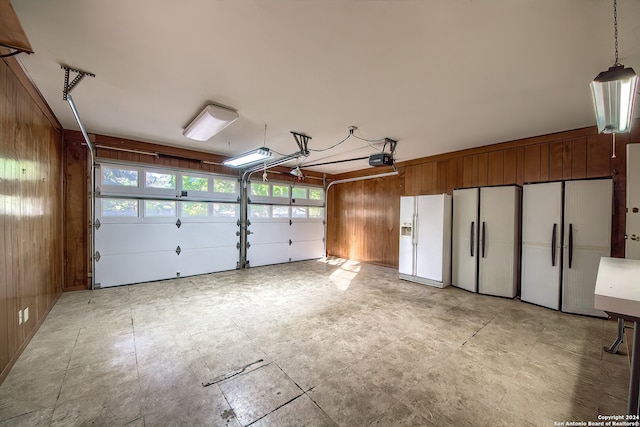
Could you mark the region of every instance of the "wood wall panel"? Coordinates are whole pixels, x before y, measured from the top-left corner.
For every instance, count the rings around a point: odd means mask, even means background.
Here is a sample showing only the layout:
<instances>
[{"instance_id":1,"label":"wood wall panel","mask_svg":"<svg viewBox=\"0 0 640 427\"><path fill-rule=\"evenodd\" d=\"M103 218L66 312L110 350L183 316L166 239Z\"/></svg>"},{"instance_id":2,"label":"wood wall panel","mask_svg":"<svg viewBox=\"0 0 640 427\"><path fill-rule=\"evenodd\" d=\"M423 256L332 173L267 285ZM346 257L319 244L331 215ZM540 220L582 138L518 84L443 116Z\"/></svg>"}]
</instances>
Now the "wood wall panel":
<instances>
[{"instance_id":1,"label":"wood wall panel","mask_svg":"<svg viewBox=\"0 0 640 427\"><path fill-rule=\"evenodd\" d=\"M535 144L524 147L524 151L523 182L536 182L540 181L541 173L541 169L540 144Z\"/></svg>"},{"instance_id":2,"label":"wood wall panel","mask_svg":"<svg viewBox=\"0 0 640 427\"><path fill-rule=\"evenodd\" d=\"M398 257L399 220L399 203L402 190L400 184L401 180L398 176L338 184L332 186L327 195L328 226L327 239L327 248L328 254L383 265L390 265L397 261Z\"/></svg>"},{"instance_id":3,"label":"wood wall panel","mask_svg":"<svg viewBox=\"0 0 640 427\"><path fill-rule=\"evenodd\" d=\"M62 203L62 133L58 123L52 117L45 103L40 99L19 65L13 58L5 58L0 63L0 246L0 380L1 383L61 293L63 279L62 256L63 240ZM18 311L29 307L29 321L18 325Z\"/></svg>"},{"instance_id":4,"label":"wood wall panel","mask_svg":"<svg viewBox=\"0 0 640 427\"><path fill-rule=\"evenodd\" d=\"M463 178L462 187L473 187L478 185L478 159L477 155L471 155L463 157Z\"/></svg>"},{"instance_id":5,"label":"wood wall panel","mask_svg":"<svg viewBox=\"0 0 640 427\"><path fill-rule=\"evenodd\" d=\"M420 193L422 184L422 180L421 173L422 165L412 165L404 168L403 167L405 178L404 195L410 196L411 195L416 195Z\"/></svg>"},{"instance_id":6,"label":"wood wall panel","mask_svg":"<svg viewBox=\"0 0 640 427\"><path fill-rule=\"evenodd\" d=\"M524 148L525 147L521 146L516 148L516 184L521 185L524 183Z\"/></svg>"},{"instance_id":7,"label":"wood wall panel","mask_svg":"<svg viewBox=\"0 0 640 427\"><path fill-rule=\"evenodd\" d=\"M89 173L90 167L88 159L88 148L82 144L83 139L78 138L77 133L69 134L65 131L64 156L63 160L64 168L64 196L65 246L64 260L65 266L65 281L63 285L63 290L69 290L90 289L91 285L89 274L90 269L89 244L89 203L90 199L89 190Z\"/></svg>"},{"instance_id":8,"label":"wood wall panel","mask_svg":"<svg viewBox=\"0 0 640 427\"><path fill-rule=\"evenodd\" d=\"M9 281L6 266L7 256L5 247L8 236L5 233L5 224L7 221L6 209L9 199L3 197L0 200L0 251L2 255L0 257L0 373L8 365L12 355L9 348L9 318L8 314L12 311L9 307ZM8 120L6 108L9 102L7 95L8 91L7 86L7 67L1 63L0 70L0 153L7 157L9 148L7 145L9 138ZM9 166L10 162L4 160L0 162L0 195L11 194L8 177L9 175Z\"/></svg>"},{"instance_id":9,"label":"wood wall panel","mask_svg":"<svg viewBox=\"0 0 640 427\"><path fill-rule=\"evenodd\" d=\"M611 141L611 135L600 134L598 135L592 135L587 137L587 147L586 168L588 177L595 177L607 175L611 168L611 159L612 153L610 141Z\"/></svg>"},{"instance_id":10,"label":"wood wall panel","mask_svg":"<svg viewBox=\"0 0 640 427\"><path fill-rule=\"evenodd\" d=\"M615 205L612 232L612 256L620 257L624 256L625 157L624 152L627 141L640 142L640 130L630 136L618 136L617 159L610 159L610 137L598 135L595 127L591 127L503 143L404 162L397 166L405 173L384 179L393 185L359 187L340 184L332 188L328 203L328 220L330 235L327 246L328 253L332 255L372 261L396 268L398 264L397 251L397 230L389 231L399 219L399 197L404 187L404 194L432 194L436 192L452 192L454 188L476 187L483 184L492 185L521 184L525 182L544 182L587 177L592 178L613 176L615 188L614 193ZM344 209L360 209L357 203L347 205L343 200L348 199L355 201L362 197L357 191L370 191L379 203L367 203L365 211L358 218L350 216ZM335 176L331 179L366 175L366 171L358 171L348 174ZM357 230L364 230L364 237L357 236ZM386 221L380 221L380 215L386 215ZM332 206L334 200L338 200L341 204Z\"/></svg>"},{"instance_id":11,"label":"wood wall panel","mask_svg":"<svg viewBox=\"0 0 640 427\"><path fill-rule=\"evenodd\" d=\"M509 149L505 149L503 155L504 162L503 163L504 177L503 184L511 185L516 183L517 171L516 173L517 163L517 148L511 148Z\"/></svg>"},{"instance_id":12,"label":"wood wall panel","mask_svg":"<svg viewBox=\"0 0 640 427\"><path fill-rule=\"evenodd\" d=\"M558 181L563 179L563 147L564 149L563 141L554 141L549 143L549 181Z\"/></svg>"},{"instance_id":13,"label":"wood wall panel","mask_svg":"<svg viewBox=\"0 0 640 427\"><path fill-rule=\"evenodd\" d=\"M540 181L545 181L549 180L549 143L541 143L540 146Z\"/></svg>"},{"instance_id":14,"label":"wood wall panel","mask_svg":"<svg viewBox=\"0 0 640 427\"><path fill-rule=\"evenodd\" d=\"M583 179L587 177L586 169L587 165L587 148L586 144L587 138L582 136L581 138L573 139L571 141L571 179Z\"/></svg>"},{"instance_id":15,"label":"wood wall panel","mask_svg":"<svg viewBox=\"0 0 640 427\"><path fill-rule=\"evenodd\" d=\"M438 190L436 190L437 184L437 172L438 174L437 164L434 162L430 162L423 164L420 171L421 175L420 184L421 182L420 191L414 194L432 194Z\"/></svg>"},{"instance_id":16,"label":"wood wall panel","mask_svg":"<svg viewBox=\"0 0 640 427\"><path fill-rule=\"evenodd\" d=\"M504 181L504 150L499 150L488 153L488 175L487 184L491 186L492 185L501 185Z\"/></svg>"},{"instance_id":17,"label":"wood wall panel","mask_svg":"<svg viewBox=\"0 0 640 427\"><path fill-rule=\"evenodd\" d=\"M477 186L486 186L488 182L488 153L482 153L477 156L478 158L478 177Z\"/></svg>"},{"instance_id":18,"label":"wood wall panel","mask_svg":"<svg viewBox=\"0 0 640 427\"><path fill-rule=\"evenodd\" d=\"M562 179L567 180L571 179L571 169L572 165L571 146L572 148L571 140L564 140L562 143Z\"/></svg>"}]
</instances>

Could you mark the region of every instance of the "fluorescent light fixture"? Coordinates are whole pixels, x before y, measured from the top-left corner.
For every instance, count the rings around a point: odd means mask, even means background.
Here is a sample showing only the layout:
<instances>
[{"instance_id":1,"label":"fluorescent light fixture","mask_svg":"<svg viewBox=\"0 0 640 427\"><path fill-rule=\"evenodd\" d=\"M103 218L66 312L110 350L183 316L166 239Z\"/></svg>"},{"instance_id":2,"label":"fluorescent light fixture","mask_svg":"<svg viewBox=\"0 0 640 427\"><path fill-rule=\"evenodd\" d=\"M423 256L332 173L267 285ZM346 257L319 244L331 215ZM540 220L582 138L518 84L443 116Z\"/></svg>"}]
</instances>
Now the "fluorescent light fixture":
<instances>
[{"instance_id":1,"label":"fluorescent light fixture","mask_svg":"<svg viewBox=\"0 0 640 427\"><path fill-rule=\"evenodd\" d=\"M203 110L183 131L183 135L190 139L200 141L206 141L221 131L240 117L237 112L231 109L213 104L208 104Z\"/></svg>"},{"instance_id":2,"label":"fluorescent light fixture","mask_svg":"<svg viewBox=\"0 0 640 427\"><path fill-rule=\"evenodd\" d=\"M618 62L618 45L617 0L613 0L614 18L615 58L614 64L606 71L601 72L590 85L599 133L624 133L630 130L638 83L638 77L632 68L626 68Z\"/></svg>"},{"instance_id":3,"label":"fluorescent light fixture","mask_svg":"<svg viewBox=\"0 0 640 427\"><path fill-rule=\"evenodd\" d=\"M638 84L638 77L632 68L626 68L622 65L614 65L606 71L600 73L591 84L591 88L598 129L599 133L622 133L629 132L630 130Z\"/></svg>"},{"instance_id":4,"label":"fluorescent light fixture","mask_svg":"<svg viewBox=\"0 0 640 427\"><path fill-rule=\"evenodd\" d=\"M249 165L270 159L273 155L268 148L262 147L257 149L231 158L223 161L223 165L231 167L241 167Z\"/></svg>"}]
</instances>

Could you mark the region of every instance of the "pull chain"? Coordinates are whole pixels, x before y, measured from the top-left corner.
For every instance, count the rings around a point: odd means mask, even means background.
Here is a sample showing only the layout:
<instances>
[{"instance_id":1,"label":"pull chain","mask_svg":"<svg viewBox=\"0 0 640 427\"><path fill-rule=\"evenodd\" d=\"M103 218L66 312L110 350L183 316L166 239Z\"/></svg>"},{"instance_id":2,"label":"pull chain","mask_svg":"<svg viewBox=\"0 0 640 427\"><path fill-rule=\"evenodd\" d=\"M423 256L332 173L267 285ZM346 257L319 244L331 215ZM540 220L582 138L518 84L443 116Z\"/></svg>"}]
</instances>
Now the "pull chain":
<instances>
[{"instance_id":1,"label":"pull chain","mask_svg":"<svg viewBox=\"0 0 640 427\"><path fill-rule=\"evenodd\" d=\"M612 157L610 158L616 158L616 133L612 133Z\"/></svg>"},{"instance_id":2,"label":"pull chain","mask_svg":"<svg viewBox=\"0 0 640 427\"><path fill-rule=\"evenodd\" d=\"M618 66L621 65L618 61L619 57L618 50L618 35L617 14L617 0L614 0L614 26L615 48L615 61L614 66Z\"/></svg>"}]
</instances>

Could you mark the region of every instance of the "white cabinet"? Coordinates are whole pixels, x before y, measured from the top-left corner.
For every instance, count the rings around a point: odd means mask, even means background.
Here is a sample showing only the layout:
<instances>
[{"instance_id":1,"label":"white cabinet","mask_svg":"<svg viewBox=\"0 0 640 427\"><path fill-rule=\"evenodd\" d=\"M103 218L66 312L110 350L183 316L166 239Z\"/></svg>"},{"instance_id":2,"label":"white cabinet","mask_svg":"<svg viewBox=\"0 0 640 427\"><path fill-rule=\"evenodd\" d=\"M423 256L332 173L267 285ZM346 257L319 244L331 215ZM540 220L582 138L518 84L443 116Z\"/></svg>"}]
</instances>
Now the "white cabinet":
<instances>
[{"instance_id":1,"label":"white cabinet","mask_svg":"<svg viewBox=\"0 0 640 427\"><path fill-rule=\"evenodd\" d=\"M599 179L525 185L523 196L522 288L521 300L550 308L567 312L596 316L605 316L604 312L593 308L595 283L600 258L610 256L611 224L613 185L611 179Z\"/></svg>"},{"instance_id":2,"label":"white cabinet","mask_svg":"<svg viewBox=\"0 0 640 427\"><path fill-rule=\"evenodd\" d=\"M565 183L565 196L563 260L562 311L595 316L606 317L604 312L594 308L594 300L595 284L600 257L610 257L611 227L613 188L613 181L609 179L595 180L569 181Z\"/></svg>"},{"instance_id":3,"label":"white cabinet","mask_svg":"<svg viewBox=\"0 0 640 427\"><path fill-rule=\"evenodd\" d=\"M563 182L558 182L525 185L523 189L522 254L522 279L521 300L557 310L560 308L562 232L563 210Z\"/></svg>"},{"instance_id":4,"label":"white cabinet","mask_svg":"<svg viewBox=\"0 0 640 427\"><path fill-rule=\"evenodd\" d=\"M399 278L442 288L450 284L451 222L451 196L444 194L439 195L413 196L401 197L399 253Z\"/></svg>"},{"instance_id":5,"label":"white cabinet","mask_svg":"<svg viewBox=\"0 0 640 427\"><path fill-rule=\"evenodd\" d=\"M478 293L513 298L518 294L520 247L520 218L521 188L516 186L480 188L479 258Z\"/></svg>"},{"instance_id":6,"label":"white cabinet","mask_svg":"<svg viewBox=\"0 0 640 427\"><path fill-rule=\"evenodd\" d=\"M452 238L452 285L473 292L477 292L477 277L478 219L479 197L479 188L471 188L467 189L453 190L453 215Z\"/></svg>"},{"instance_id":7,"label":"white cabinet","mask_svg":"<svg viewBox=\"0 0 640 427\"><path fill-rule=\"evenodd\" d=\"M517 186L501 186L454 190L453 200L453 264L452 269L453 285L475 292L491 295L513 298L518 294L520 249L520 214L521 188Z\"/></svg>"}]
</instances>

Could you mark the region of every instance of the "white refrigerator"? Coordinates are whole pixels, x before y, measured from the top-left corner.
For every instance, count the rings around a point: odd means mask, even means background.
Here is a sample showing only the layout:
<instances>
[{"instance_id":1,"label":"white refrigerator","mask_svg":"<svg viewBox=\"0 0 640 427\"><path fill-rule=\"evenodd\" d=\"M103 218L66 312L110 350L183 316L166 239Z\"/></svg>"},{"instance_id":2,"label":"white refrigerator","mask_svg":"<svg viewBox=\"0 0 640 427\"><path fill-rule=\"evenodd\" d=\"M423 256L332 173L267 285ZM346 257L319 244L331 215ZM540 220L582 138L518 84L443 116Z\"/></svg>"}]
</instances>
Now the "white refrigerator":
<instances>
[{"instance_id":1,"label":"white refrigerator","mask_svg":"<svg viewBox=\"0 0 640 427\"><path fill-rule=\"evenodd\" d=\"M525 185L523 195L522 288L521 300L565 312L602 317L606 317L604 311L594 309L594 298L595 284L600 258L610 256L613 184L611 179L595 179Z\"/></svg>"},{"instance_id":2,"label":"white refrigerator","mask_svg":"<svg viewBox=\"0 0 640 427\"><path fill-rule=\"evenodd\" d=\"M451 231L452 199L450 195L441 194L439 195L406 196L401 197L400 204L399 272L399 277L402 279L442 288L450 285L451 263Z\"/></svg>"},{"instance_id":3,"label":"white refrigerator","mask_svg":"<svg viewBox=\"0 0 640 427\"><path fill-rule=\"evenodd\" d=\"M452 285L471 291L491 295L512 298L518 295L520 278L520 222L521 188L517 186L497 186L454 190L453 199L452 277Z\"/></svg>"}]
</instances>

